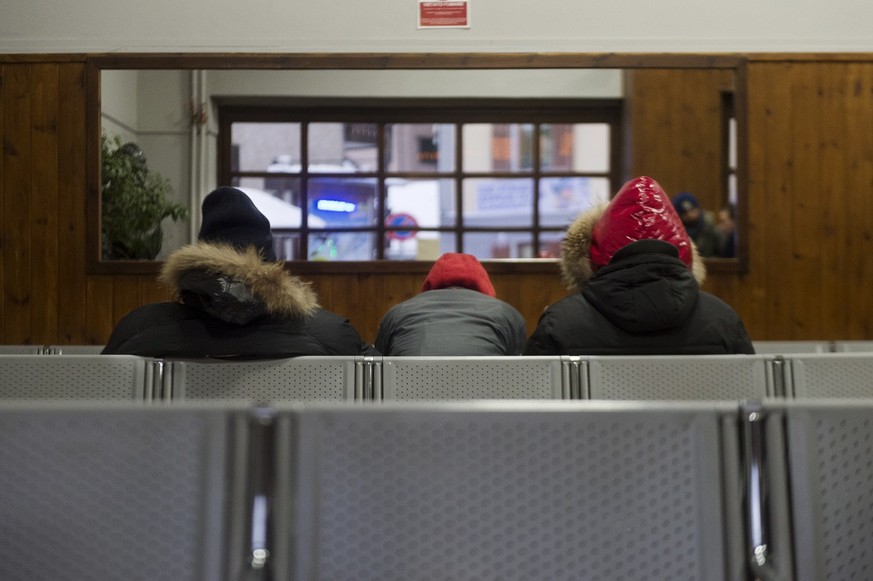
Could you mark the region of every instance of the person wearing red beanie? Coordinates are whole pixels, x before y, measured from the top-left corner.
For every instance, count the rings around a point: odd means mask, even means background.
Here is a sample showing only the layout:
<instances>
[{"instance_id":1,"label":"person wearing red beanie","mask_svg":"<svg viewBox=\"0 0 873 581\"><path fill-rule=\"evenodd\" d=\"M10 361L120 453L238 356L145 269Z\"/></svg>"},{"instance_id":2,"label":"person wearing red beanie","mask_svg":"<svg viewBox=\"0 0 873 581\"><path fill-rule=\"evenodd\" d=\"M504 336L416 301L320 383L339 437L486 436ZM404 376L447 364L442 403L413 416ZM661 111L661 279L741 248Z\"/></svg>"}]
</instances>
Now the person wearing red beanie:
<instances>
[{"instance_id":1,"label":"person wearing red beanie","mask_svg":"<svg viewBox=\"0 0 873 581\"><path fill-rule=\"evenodd\" d=\"M524 349L525 355L602 355L719 354L754 353L752 342L739 315L728 305L699 287L706 275L705 266L667 194L653 178L642 176L627 182L610 202L583 213L569 227L564 241L561 266L564 280L573 294L546 308Z\"/></svg>"},{"instance_id":2,"label":"person wearing red beanie","mask_svg":"<svg viewBox=\"0 0 873 581\"><path fill-rule=\"evenodd\" d=\"M521 353L526 337L524 318L514 307L496 298L495 290L485 269L473 255L459 253L445 253L436 261L424 281L420 294L391 308L385 315L380 323L375 344L378 351L387 356L463 356L516 355Z\"/></svg>"}]
</instances>

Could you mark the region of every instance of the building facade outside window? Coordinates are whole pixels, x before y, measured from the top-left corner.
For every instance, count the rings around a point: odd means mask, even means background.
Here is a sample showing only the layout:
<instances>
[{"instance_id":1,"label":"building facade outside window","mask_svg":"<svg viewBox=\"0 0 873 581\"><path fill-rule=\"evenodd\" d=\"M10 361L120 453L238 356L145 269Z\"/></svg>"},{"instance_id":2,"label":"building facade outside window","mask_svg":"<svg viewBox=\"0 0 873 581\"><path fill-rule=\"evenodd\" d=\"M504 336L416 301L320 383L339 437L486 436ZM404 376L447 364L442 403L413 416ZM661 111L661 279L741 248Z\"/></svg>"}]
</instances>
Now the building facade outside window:
<instances>
[{"instance_id":1,"label":"building facade outside window","mask_svg":"<svg viewBox=\"0 0 873 581\"><path fill-rule=\"evenodd\" d=\"M271 220L279 256L287 260L432 260L445 252L466 252L481 258L556 258L566 226L584 209L607 200L620 181L621 137L621 105L619 100L505 100L425 102L410 100L364 100L356 102L327 103L312 101L289 104L219 105L219 181L245 190Z\"/></svg>"}]
</instances>

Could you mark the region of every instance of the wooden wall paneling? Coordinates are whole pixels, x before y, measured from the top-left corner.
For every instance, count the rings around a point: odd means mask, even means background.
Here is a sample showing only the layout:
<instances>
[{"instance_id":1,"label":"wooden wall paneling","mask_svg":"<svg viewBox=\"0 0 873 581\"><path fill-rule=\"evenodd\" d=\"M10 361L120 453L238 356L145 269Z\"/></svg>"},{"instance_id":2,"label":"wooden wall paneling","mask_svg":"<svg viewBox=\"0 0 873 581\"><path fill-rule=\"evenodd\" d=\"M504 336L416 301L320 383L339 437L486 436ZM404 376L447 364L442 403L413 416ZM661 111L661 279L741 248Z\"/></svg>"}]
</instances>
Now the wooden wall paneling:
<instances>
[{"instance_id":1,"label":"wooden wall paneling","mask_svg":"<svg viewBox=\"0 0 873 581\"><path fill-rule=\"evenodd\" d=\"M789 63L749 64L748 100L749 116L749 179L748 200L749 274L748 281L753 302L745 313L751 324L754 339L786 340L791 338L789 325L782 322L789 321L791 284L790 276L793 253L791 246L789 210L792 203L793 175L793 163L787 145L791 140L792 129L791 110L792 87L787 83L792 67Z\"/></svg>"},{"instance_id":2,"label":"wooden wall paneling","mask_svg":"<svg viewBox=\"0 0 873 581\"><path fill-rule=\"evenodd\" d=\"M396 277L390 275L382 276L378 274L372 274L360 273L356 278L357 295L359 300L355 313L355 319L352 323L360 334L363 340L369 343L374 343L381 315L381 310L385 301L384 297L386 288L390 286Z\"/></svg>"},{"instance_id":3,"label":"wooden wall paneling","mask_svg":"<svg viewBox=\"0 0 873 581\"><path fill-rule=\"evenodd\" d=\"M847 65L842 63L820 68L820 88L818 92L820 100L819 146L820 172L819 200L821 212L820 225L823 253L820 258L821 271L819 275L823 284L823 296L819 305L822 328L817 335L831 339L842 338L841 330L846 329L848 313L861 306L850 303L846 277L851 275L849 270L846 251L855 237L849 214L851 205L848 199L850 178L848 174L851 152L857 148L848 139L848 125L857 121L848 117L847 86L850 82Z\"/></svg>"},{"instance_id":4,"label":"wooden wall paneling","mask_svg":"<svg viewBox=\"0 0 873 581\"><path fill-rule=\"evenodd\" d=\"M331 298L332 291L329 275L310 275L302 276L294 274L292 266L289 270L293 276L297 276L305 282L310 284L312 289L314 290L322 307L331 310L327 305L331 304L332 296Z\"/></svg>"},{"instance_id":5,"label":"wooden wall paneling","mask_svg":"<svg viewBox=\"0 0 873 581\"><path fill-rule=\"evenodd\" d=\"M348 274L336 274L330 275L329 287L330 305L329 310L350 320L351 324L356 328L363 338L372 337L374 333L373 322L366 319L362 310L363 302L361 298L360 275L353 273Z\"/></svg>"},{"instance_id":6,"label":"wooden wall paneling","mask_svg":"<svg viewBox=\"0 0 873 581\"><path fill-rule=\"evenodd\" d=\"M157 275L140 275L140 291L143 304L147 304L159 302L164 302L173 300L172 292L163 284L158 281Z\"/></svg>"},{"instance_id":7,"label":"wooden wall paneling","mask_svg":"<svg viewBox=\"0 0 873 581\"><path fill-rule=\"evenodd\" d=\"M300 278L311 283L318 297L320 305L327 310L349 319L353 325L364 338L366 329L370 329L372 325L368 325L360 311L361 303L359 299L360 288L358 275L354 273L348 274L331 274L304 276Z\"/></svg>"},{"instance_id":8,"label":"wooden wall paneling","mask_svg":"<svg viewBox=\"0 0 873 581\"><path fill-rule=\"evenodd\" d=\"M59 250L58 245L58 230L59 144L58 137L59 91L58 64L38 64L33 67L32 131L33 175L30 196L32 223L32 249L31 253L32 265L32 338L35 343L44 344L58 343Z\"/></svg>"},{"instance_id":9,"label":"wooden wall paneling","mask_svg":"<svg viewBox=\"0 0 873 581\"><path fill-rule=\"evenodd\" d=\"M682 191L691 191L699 200L702 207L714 220L716 211L723 205L724 188L721 169L724 150L722 135L722 100L721 95L724 85L723 75L733 73L722 71L696 71L687 73L689 79L681 83L671 83L678 133L674 137L681 146L681 155L678 160L683 164L681 179L668 194L674 195Z\"/></svg>"},{"instance_id":10,"label":"wooden wall paneling","mask_svg":"<svg viewBox=\"0 0 873 581\"><path fill-rule=\"evenodd\" d=\"M85 344L105 344L109 337L117 320L114 309L113 300L114 279L118 278L111 275L90 276L86 283L86 337Z\"/></svg>"},{"instance_id":11,"label":"wooden wall paneling","mask_svg":"<svg viewBox=\"0 0 873 581\"><path fill-rule=\"evenodd\" d=\"M485 265L486 271L489 271L489 276L498 298L518 308L518 304L521 300L521 292L517 285L524 277L514 274L493 272Z\"/></svg>"},{"instance_id":12,"label":"wooden wall paneling","mask_svg":"<svg viewBox=\"0 0 873 581\"><path fill-rule=\"evenodd\" d=\"M31 231L30 200L33 172L31 122L32 99L31 86L32 64L6 65L4 80L5 103L4 110L4 213L2 228L7 243L4 247L4 298L5 304L3 322L5 343L14 344L31 343L31 312L32 306L31 283Z\"/></svg>"},{"instance_id":13,"label":"wooden wall paneling","mask_svg":"<svg viewBox=\"0 0 873 581\"><path fill-rule=\"evenodd\" d=\"M721 133L721 93L731 72L715 71L636 70L628 74L628 117L631 158L629 168L633 176L648 175L660 183L671 197L683 191L693 192L707 211L715 211L721 204L721 140L717 138Z\"/></svg>"},{"instance_id":14,"label":"wooden wall paneling","mask_svg":"<svg viewBox=\"0 0 873 581\"><path fill-rule=\"evenodd\" d=\"M628 166L630 176L648 175L661 183L665 187L672 187L672 153L663 155L670 147L670 136L674 133L672 116L668 108L669 96L655 88L657 84L668 71L632 71L626 75L628 100L626 104L627 127L628 137L627 141L630 152L630 162ZM664 142L660 147L652 147L660 135Z\"/></svg>"},{"instance_id":15,"label":"wooden wall paneling","mask_svg":"<svg viewBox=\"0 0 873 581\"><path fill-rule=\"evenodd\" d=\"M789 282L791 334L791 339L810 339L823 336L824 327L821 315L821 302L829 298L825 291L829 283L822 278L823 256L834 244L826 238L821 224L825 205L822 196L821 130L822 116L820 66L800 64L792 67L787 81L792 90L792 120L790 148L794 181L790 200L786 200L783 208L791 229L791 247L793 252Z\"/></svg>"},{"instance_id":16,"label":"wooden wall paneling","mask_svg":"<svg viewBox=\"0 0 873 581\"><path fill-rule=\"evenodd\" d=\"M86 221L85 208L86 186L86 153L85 90L84 65L80 63L60 64L59 75L58 158L58 195L57 204L59 259L58 267L59 293L57 298L59 335L58 341L62 344L89 344L86 302Z\"/></svg>"},{"instance_id":17,"label":"wooden wall paneling","mask_svg":"<svg viewBox=\"0 0 873 581\"><path fill-rule=\"evenodd\" d=\"M566 296L568 292L561 279L559 266L555 262L555 269L545 273L524 273L499 276L494 282L498 297L513 305L525 318L527 337L533 333L540 316L545 308Z\"/></svg>"},{"instance_id":18,"label":"wooden wall paneling","mask_svg":"<svg viewBox=\"0 0 873 581\"><path fill-rule=\"evenodd\" d=\"M113 320L117 322L131 311L144 303L141 290L142 284L142 278L138 275L129 275L121 277L117 276L113 278L112 299L112 306Z\"/></svg>"},{"instance_id":19,"label":"wooden wall paneling","mask_svg":"<svg viewBox=\"0 0 873 581\"><path fill-rule=\"evenodd\" d=\"M853 146L845 169L849 178L844 195L846 214L849 218L848 242L845 246L845 271L838 274L845 287L846 303L850 308L846 308L844 339L864 340L873 338L873 254L873 129L873 63L854 63L846 65L846 117L848 121L845 126L846 141Z\"/></svg>"}]
</instances>

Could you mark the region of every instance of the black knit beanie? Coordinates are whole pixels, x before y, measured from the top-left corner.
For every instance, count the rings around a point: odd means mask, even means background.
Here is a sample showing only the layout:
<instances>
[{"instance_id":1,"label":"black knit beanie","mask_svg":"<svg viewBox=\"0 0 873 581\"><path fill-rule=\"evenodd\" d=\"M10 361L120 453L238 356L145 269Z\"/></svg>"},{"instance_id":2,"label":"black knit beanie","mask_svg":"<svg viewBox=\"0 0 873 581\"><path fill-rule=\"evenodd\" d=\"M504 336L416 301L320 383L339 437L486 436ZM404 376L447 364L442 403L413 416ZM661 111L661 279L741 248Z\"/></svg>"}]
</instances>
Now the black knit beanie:
<instances>
[{"instance_id":1,"label":"black knit beanie","mask_svg":"<svg viewBox=\"0 0 873 581\"><path fill-rule=\"evenodd\" d=\"M276 261L277 257L273 248L273 238L269 221L256 207L249 197L240 190L230 187L220 187L209 194L204 200L202 206L202 222L198 238L203 242L225 243L241 250L253 245L261 254L263 261Z\"/></svg>"}]
</instances>

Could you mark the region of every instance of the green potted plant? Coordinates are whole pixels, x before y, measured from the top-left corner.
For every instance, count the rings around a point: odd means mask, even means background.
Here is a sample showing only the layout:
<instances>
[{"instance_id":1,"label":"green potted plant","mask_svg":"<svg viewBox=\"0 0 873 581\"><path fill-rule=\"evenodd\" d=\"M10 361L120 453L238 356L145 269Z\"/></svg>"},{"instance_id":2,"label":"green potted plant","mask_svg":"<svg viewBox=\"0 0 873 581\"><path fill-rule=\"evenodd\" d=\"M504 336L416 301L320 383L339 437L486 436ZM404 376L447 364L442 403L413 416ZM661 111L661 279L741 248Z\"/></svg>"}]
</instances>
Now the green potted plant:
<instances>
[{"instance_id":1,"label":"green potted plant","mask_svg":"<svg viewBox=\"0 0 873 581\"><path fill-rule=\"evenodd\" d=\"M154 259L161 250L163 238L162 223L165 218L170 218L174 221L188 219L189 211L187 207L170 199L172 188L167 178L149 168L142 150L134 143L122 144L119 137L108 138L104 133L102 137L102 252L104 260L131 260Z\"/></svg>"}]
</instances>

